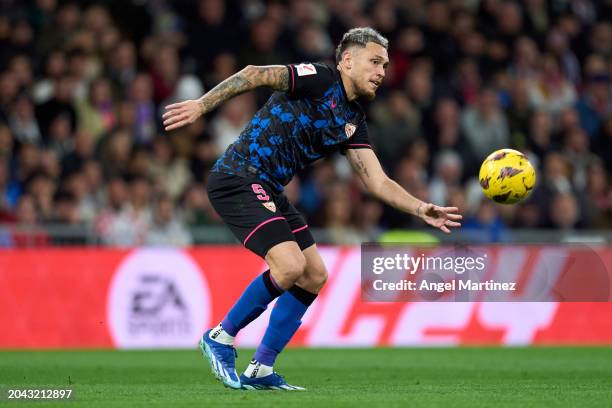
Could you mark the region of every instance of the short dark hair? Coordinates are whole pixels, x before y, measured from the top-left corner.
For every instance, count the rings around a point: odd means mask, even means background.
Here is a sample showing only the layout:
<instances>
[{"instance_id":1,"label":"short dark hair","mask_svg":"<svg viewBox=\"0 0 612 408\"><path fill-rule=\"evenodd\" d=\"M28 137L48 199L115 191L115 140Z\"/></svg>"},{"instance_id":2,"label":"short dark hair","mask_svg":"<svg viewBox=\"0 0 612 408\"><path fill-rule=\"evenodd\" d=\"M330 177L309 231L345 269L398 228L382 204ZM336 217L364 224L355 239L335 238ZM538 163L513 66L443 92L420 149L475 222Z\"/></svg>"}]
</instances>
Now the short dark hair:
<instances>
[{"instance_id":1,"label":"short dark hair","mask_svg":"<svg viewBox=\"0 0 612 408\"><path fill-rule=\"evenodd\" d=\"M377 31L369 27L360 27L356 28L353 28L346 32L336 49L336 62L339 63L342 57L342 55L350 46L358 46L362 48L366 47L368 42L373 42L380 45L386 49L388 48L388 40Z\"/></svg>"}]
</instances>

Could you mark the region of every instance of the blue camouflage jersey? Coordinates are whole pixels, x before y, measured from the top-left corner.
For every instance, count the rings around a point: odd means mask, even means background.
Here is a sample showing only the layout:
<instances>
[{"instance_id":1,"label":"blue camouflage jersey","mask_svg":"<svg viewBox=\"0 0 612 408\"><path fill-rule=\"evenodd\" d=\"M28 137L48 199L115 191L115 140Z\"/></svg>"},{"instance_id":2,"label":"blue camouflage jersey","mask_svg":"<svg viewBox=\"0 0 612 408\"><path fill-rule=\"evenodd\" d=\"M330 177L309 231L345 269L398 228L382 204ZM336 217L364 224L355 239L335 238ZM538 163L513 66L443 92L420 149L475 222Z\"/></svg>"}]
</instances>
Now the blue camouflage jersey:
<instances>
[{"instance_id":1,"label":"blue camouflage jersey","mask_svg":"<svg viewBox=\"0 0 612 408\"><path fill-rule=\"evenodd\" d=\"M296 65L288 65L289 75L289 90L285 92L275 92L253 118L242 132L238 139L231 145L213 166L212 171L246 177L255 177L281 192L298 170L319 159L335 152L353 148L371 148L364 113L358 102L349 102L337 69L318 63L310 64L304 63Z\"/></svg>"}]
</instances>

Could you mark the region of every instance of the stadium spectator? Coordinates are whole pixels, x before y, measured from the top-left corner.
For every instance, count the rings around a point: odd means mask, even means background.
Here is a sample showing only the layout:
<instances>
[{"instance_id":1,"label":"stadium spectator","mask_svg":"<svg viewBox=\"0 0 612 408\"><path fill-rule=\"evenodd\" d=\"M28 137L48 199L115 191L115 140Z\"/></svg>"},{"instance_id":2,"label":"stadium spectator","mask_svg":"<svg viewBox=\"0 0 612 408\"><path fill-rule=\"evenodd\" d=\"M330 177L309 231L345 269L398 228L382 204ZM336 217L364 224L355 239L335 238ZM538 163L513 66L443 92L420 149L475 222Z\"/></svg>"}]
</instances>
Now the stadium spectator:
<instances>
[{"instance_id":1,"label":"stadium spectator","mask_svg":"<svg viewBox=\"0 0 612 408\"><path fill-rule=\"evenodd\" d=\"M86 100L83 100L77 103L77 107L79 123L78 124L79 128L87 131L95 141L106 132L110 131L116 124L116 110L112 95L112 87L110 82L106 77L101 77L95 79L91 82Z\"/></svg>"},{"instance_id":2,"label":"stadium spectator","mask_svg":"<svg viewBox=\"0 0 612 408\"><path fill-rule=\"evenodd\" d=\"M69 41L78 30L81 19L81 11L79 5L74 2L68 2L59 6L40 28L40 34L38 38L37 44L39 48L44 54L54 50L61 49L68 45Z\"/></svg>"},{"instance_id":3,"label":"stadium spectator","mask_svg":"<svg viewBox=\"0 0 612 408\"><path fill-rule=\"evenodd\" d=\"M44 63L43 76L37 79L31 90L33 99L36 104L40 104L50 100L54 92L54 81L66 72L66 64L65 53L58 49L52 51L48 54Z\"/></svg>"},{"instance_id":4,"label":"stadium spectator","mask_svg":"<svg viewBox=\"0 0 612 408\"><path fill-rule=\"evenodd\" d=\"M221 154L226 149L228 145L234 142L251 118L255 111L255 102L252 94L244 94L230 100L221 107L218 115L211 123L211 130L216 136L216 142L217 154Z\"/></svg>"},{"instance_id":5,"label":"stadium spectator","mask_svg":"<svg viewBox=\"0 0 612 408\"><path fill-rule=\"evenodd\" d=\"M512 82L512 88L509 94L510 99L507 111L508 122L511 140L512 145L519 148L524 148L526 145L527 134L529 125L529 118L532 112L530 107L526 81L521 79L514 79Z\"/></svg>"},{"instance_id":6,"label":"stadium spectator","mask_svg":"<svg viewBox=\"0 0 612 408\"><path fill-rule=\"evenodd\" d=\"M40 161L40 156L41 152L38 146L30 143L26 143L20 147L17 157L14 157L16 170L12 171L12 179L19 185L22 190L30 177L37 171Z\"/></svg>"},{"instance_id":7,"label":"stadium spectator","mask_svg":"<svg viewBox=\"0 0 612 408\"><path fill-rule=\"evenodd\" d=\"M473 107L469 107L464 110L461 119L462 130L465 134L468 142L475 156L476 160L481 161L491 152L497 149L507 146L509 142L509 132L507 120L504 113L500 110L498 99L494 91L486 88L479 93L477 104Z\"/></svg>"},{"instance_id":8,"label":"stadium spectator","mask_svg":"<svg viewBox=\"0 0 612 408\"><path fill-rule=\"evenodd\" d=\"M460 108L456 101L450 98L440 98L436 104L432 129L427 132L430 136L430 150L434 152L440 150L451 150L457 152L460 156L463 162L464 168L464 174L475 174L477 169L473 151L471 149L461 129L460 118Z\"/></svg>"},{"instance_id":9,"label":"stadium spectator","mask_svg":"<svg viewBox=\"0 0 612 408\"><path fill-rule=\"evenodd\" d=\"M241 31L237 25L232 23L233 17L240 17L230 15L225 1L221 0L199 0L197 3L197 9L195 13L191 12L191 16L185 20L187 24L186 37L188 39L187 52L197 64L198 72L203 76L214 56L226 51L235 52L241 42ZM195 19L191 18L194 15L198 17ZM208 44L204 48L202 44Z\"/></svg>"},{"instance_id":10,"label":"stadium spectator","mask_svg":"<svg viewBox=\"0 0 612 408\"><path fill-rule=\"evenodd\" d=\"M165 136L159 136L153 141L152 152L152 156L148 163L148 175L159 189L167 193L171 199L176 200L185 189L190 182L192 177L187 161L183 157L178 157L173 147Z\"/></svg>"},{"instance_id":11,"label":"stadium spectator","mask_svg":"<svg viewBox=\"0 0 612 408\"><path fill-rule=\"evenodd\" d=\"M113 83L116 92L120 93L127 87L128 87L137 75L137 64L136 47L131 41L123 40L113 45L115 46L107 53L107 74Z\"/></svg>"},{"instance_id":12,"label":"stadium spectator","mask_svg":"<svg viewBox=\"0 0 612 408\"><path fill-rule=\"evenodd\" d=\"M80 221L77 199L72 193L65 191L60 191L53 197L54 209L54 213L50 221L51 223L68 225L73 224L78 224Z\"/></svg>"},{"instance_id":13,"label":"stadium spectator","mask_svg":"<svg viewBox=\"0 0 612 408\"><path fill-rule=\"evenodd\" d=\"M38 170L48 175L52 178L57 181L61 181L62 171L60 163L57 154L52 150L48 149L44 149L40 151L39 162Z\"/></svg>"},{"instance_id":14,"label":"stadium spectator","mask_svg":"<svg viewBox=\"0 0 612 408\"><path fill-rule=\"evenodd\" d=\"M610 175L606 173L605 168L600 160L591 162L587 170L587 177L585 193L587 194L586 203L586 212L585 217L590 225L601 228L606 228L606 216L612 209L612 203L610 200L612 197L609 193L608 188Z\"/></svg>"},{"instance_id":15,"label":"stadium spectator","mask_svg":"<svg viewBox=\"0 0 612 408\"><path fill-rule=\"evenodd\" d=\"M296 46L294 51L296 54L296 60L301 61L318 61L329 60L329 57L333 54L334 48L330 38L327 33L318 24L310 23L306 23L299 31L297 35ZM293 2L296 4L300 2Z\"/></svg>"},{"instance_id":16,"label":"stadium spectator","mask_svg":"<svg viewBox=\"0 0 612 408\"><path fill-rule=\"evenodd\" d=\"M567 35L558 28L555 28L547 33L547 48L559 62L562 73L565 77L575 85L581 84L581 77L580 64L574 52L569 47L569 40Z\"/></svg>"},{"instance_id":17,"label":"stadium spectator","mask_svg":"<svg viewBox=\"0 0 612 408\"><path fill-rule=\"evenodd\" d=\"M70 117L67 115L61 114L54 117L50 123L46 134L47 136L46 147L54 152L60 160L63 160L68 154L74 150L75 142L75 138L71 126Z\"/></svg>"},{"instance_id":18,"label":"stadium spectator","mask_svg":"<svg viewBox=\"0 0 612 408\"><path fill-rule=\"evenodd\" d=\"M471 217L467 218L463 224L463 227L473 241L484 243L493 242L501 242L508 239L508 231L499 213L499 210L492 201L486 198L482 198L477 209Z\"/></svg>"},{"instance_id":19,"label":"stadium spectator","mask_svg":"<svg viewBox=\"0 0 612 408\"><path fill-rule=\"evenodd\" d=\"M217 159L217 149L213 142L209 133L205 131L200 134L194 143L193 154L189 164L191 173L195 181L204 182L208 171Z\"/></svg>"},{"instance_id":20,"label":"stadium spectator","mask_svg":"<svg viewBox=\"0 0 612 408\"><path fill-rule=\"evenodd\" d=\"M566 130L564 137L563 152L572 165L573 179L573 185L579 190L586 189L587 169L592 163L596 161L596 157L589 149L589 140L588 136L584 130L578 127Z\"/></svg>"},{"instance_id":21,"label":"stadium spectator","mask_svg":"<svg viewBox=\"0 0 612 408\"><path fill-rule=\"evenodd\" d=\"M34 76L30 58L23 54L18 54L11 59L8 64L8 68L15 76L17 83L18 89L29 89L33 84Z\"/></svg>"},{"instance_id":22,"label":"stadium spectator","mask_svg":"<svg viewBox=\"0 0 612 408\"><path fill-rule=\"evenodd\" d=\"M155 49L155 55L152 56L150 71L153 87L154 101L157 104L171 97L180 78L180 63L177 49L173 46L168 44L159 44Z\"/></svg>"},{"instance_id":23,"label":"stadium spectator","mask_svg":"<svg viewBox=\"0 0 612 408\"><path fill-rule=\"evenodd\" d=\"M6 123L9 117L11 110L12 103L19 92L19 90L15 74L10 71L6 70L7 71L0 71L0 120L4 123Z\"/></svg>"},{"instance_id":24,"label":"stadium spectator","mask_svg":"<svg viewBox=\"0 0 612 408\"><path fill-rule=\"evenodd\" d=\"M11 160L13 153L13 142L14 144L13 136L11 132L10 128L4 125L0 124L0 158L3 158L7 160Z\"/></svg>"},{"instance_id":25,"label":"stadium spectator","mask_svg":"<svg viewBox=\"0 0 612 408\"><path fill-rule=\"evenodd\" d=\"M346 185L336 181L328 187L328 199L324 205L325 220L323 225L328 236L329 242L337 244L359 244L364 241L366 237L361 235L352 222L353 212L353 207L348 187Z\"/></svg>"},{"instance_id":26,"label":"stadium spectator","mask_svg":"<svg viewBox=\"0 0 612 408\"><path fill-rule=\"evenodd\" d=\"M192 239L183 222L176 215L172 198L167 195L162 194L155 199L153 216L151 225L145 235L144 242L146 245L167 246L177 246L182 247L191 245Z\"/></svg>"},{"instance_id":27,"label":"stadium spectator","mask_svg":"<svg viewBox=\"0 0 612 408\"><path fill-rule=\"evenodd\" d=\"M111 206L107 211L102 213L97 222L98 228L105 243L114 246L132 246L142 244L151 222L151 211L149 207L150 189L150 184L148 180L142 177L134 177L129 183L129 190L121 179L116 178L110 186L108 199Z\"/></svg>"},{"instance_id":28,"label":"stadium spectator","mask_svg":"<svg viewBox=\"0 0 612 408\"><path fill-rule=\"evenodd\" d=\"M453 81L453 87L455 88L459 101L464 105L472 105L476 104L483 80L480 74L480 71L475 61L467 58L459 62Z\"/></svg>"},{"instance_id":29,"label":"stadium spectator","mask_svg":"<svg viewBox=\"0 0 612 408\"><path fill-rule=\"evenodd\" d=\"M548 112L540 111L535 111L531 116L529 123L529 129L527 147L540 159L544 158L549 152L555 148L553 137L553 118Z\"/></svg>"},{"instance_id":30,"label":"stadium spectator","mask_svg":"<svg viewBox=\"0 0 612 408\"><path fill-rule=\"evenodd\" d=\"M49 237L46 231L38 223L39 219L34 200L30 195L24 193L19 199L15 213L16 219L13 227L12 242L15 247L37 247L49 245Z\"/></svg>"},{"instance_id":31,"label":"stadium spectator","mask_svg":"<svg viewBox=\"0 0 612 408\"><path fill-rule=\"evenodd\" d=\"M555 57L550 54L546 54L541 57L540 62L541 66L537 77L530 81L528 90L531 107L537 110L544 110L556 116L558 116L562 110L571 106L576 102L576 95L575 90L572 84L561 71L558 63Z\"/></svg>"},{"instance_id":32,"label":"stadium spectator","mask_svg":"<svg viewBox=\"0 0 612 408\"><path fill-rule=\"evenodd\" d=\"M302 199L299 205L303 208L313 224L320 223L320 221L316 215L320 214L320 211L326 198L329 186L338 178L333 163L329 160L323 160L315 165L309 177L301 185L301 195Z\"/></svg>"},{"instance_id":33,"label":"stadium spectator","mask_svg":"<svg viewBox=\"0 0 612 408\"><path fill-rule=\"evenodd\" d=\"M151 143L157 129L157 112L153 98L153 85L150 75L143 73L138 73L131 82L129 88L129 100L134 103L136 115L134 137L136 144L143 145L147 145Z\"/></svg>"},{"instance_id":34,"label":"stadium spectator","mask_svg":"<svg viewBox=\"0 0 612 408\"><path fill-rule=\"evenodd\" d=\"M214 87L224 79L230 76L234 73L238 71L236 57L234 54L227 52L223 52L218 54L214 57L210 71L204 76L204 83L206 88L209 89Z\"/></svg>"},{"instance_id":35,"label":"stadium spectator","mask_svg":"<svg viewBox=\"0 0 612 408\"><path fill-rule=\"evenodd\" d=\"M103 166L103 172L106 178L107 177L127 174L128 164L133 147L132 133L127 130L120 129L115 131L102 139L100 142L100 150L99 154L100 160Z\"/></svg>"},{"instance_id":36,"label":"stadium spectator","mask_svg":"<svg viewBox=\"0 0 612 408\"><path fill-rule=\"evenodd\" d=\"M549 211L553 227L562 230L570 230L581 226L581 215L579 206L575 196L570 193L560 193L553 197Z\"/></svg>"},{"instance_id":37,"label":"stadium spectator","mask_svg":"<svg viewBox=\"0 0 612 408\"><path fill-rule=\"evenodd\" d=\"M525 6L524 10L526 30L535 38L541 39L551 27L552 21L548 8L548 3L544 0L529 0L524 2Z\"/></svg>"},{"instance_id":38,"label":"stadium spectator","mask_svg":"<svg viewBox=\"0 0 612 408\"><path fill-rule=\"evenodd\" d=\"M574 194L574 187L572 183L572 173L570 163L566 157L559 152L551 152L544 158L543 165L543 171L541 174L541 179L536 186L532 200L539 207L539 211L543 218L539 226L552 226L550 210L552 207L551 202L553 197L560 194Z\"/></svg>"},{"instance_id":39,"label":"stadium spectator","mask_svg":"<svg viewBox=\"0 0 612 408\"><path fill-rule=\"evenodd\" d=\"M407 191L411 191L414 196L422 200L430 200L427 182L427 173L422 164L412 158L404 157L397 164L394 170L394 180ZM383 224L391 226L395 228L409 228L415 226L413 218L389 207L385 207L383 215Z\"/></svg>"},{"instance_id":40,"label":"stadium spectator","mask_svg":"<svg viewBox=\"0 0 612 408\"><path fill-rule=\"evenodd\" d=\"M417 137L421 120L420 113L412 104L405 94L399 91L393 91L385 101L379 103L375 103L372 107L372 118L373 124L370 129L372 137L376 144L381 161L387 167L398 160L401 155L405 152L409 142Z\"/></svg>"},{"instance_id":41,"label":"stadium spectator","mask_svg":"<svg viewBox=\"0 0 612 408\"><path fill-rule=\"evenodd\" d=\"M42 133L44 142L49 144L49 135L51 131L52 125L56 119L61 117L60 122L66 120L68 124L67 132L72 133L76 129L77 119L77 115L73 100L74 98L74 83L72 78L68 75L64 74L54 80L53 87L53 97L47 101L41 104L36 106L36 117Z\"/></svg>"},{"instance_id":42,"label":"stadium spectator","mask_svg":"<svg viewBox=\"0 0 612 408\"><path fill-rule=\"evenodd\" d=\"M429 197L432 201L441 203L440 205L447 206L449 191L459 186L462 177L463 167L463 163L461 157L455 152L451 150L442 150L434 156L434 172L431 180L429 184Z\"/></svg>"},{"instance_id":43,"label":"stadium spectator","mask_svg":"<svg viewBox=\"0 0 612 408\"><path fill-rule=\"evenodd\" d=\"M530 80L538 76L538 62L540 54L535 40L527 36L523 36L518 38L514 44L514 51L513 60L509 67L509 71L516 77L525 80Z\"/></svg>"},{"instance_id":44,"label":"stadium spectator","mask_svg":"<svg viewBox=\"0 0 612 408\"><path fill-rule=\"evenodd\" d=\"M61 165L62 175L66 176L81 170L83 165L86 161L94 158L95 150L94 140L92 134L85 129L79 129L74 138L74 146L68 153L61 158Z\"/></svg>"},{"instance_id":45,"label":"stadium spectator","mask_svg":"<svg viewBox=\"0 0 612 408\"><path fill-rule=\"evenodd\" d=\"M359 232L359 236L363 238L365 242L375 242L379 235L383 233L383 230L380 226L381 220L383 213L383 205L378 201L369 196L365 196L359 203L356 211L357 227Z\"/></svg>"},{"instance_id":46,"label":"stadium spectator","mask_svg":"<svg viewBox=\"0 0 612 408\"><path fill-rule=\"evenodd\" d=\"M17 143L26 143L41 144L42 140L41 132L34 114L34 106L29 97L25 94L19 94L14 102L8 119L8 123Z\"/></svg>"},{"instance_id":47,"label":"stadium spectator","mask_svg":"<svg viewBox=\"0 0 612 408\"><path fill-rule=\"evenodd\" d=\"M406 92L413 106L420 110L421 117L427 117L432 106L433 94L433 86L430 68L426 65L422 64L423 65L418 65L408 72L405 84Z\"/></svg>"},{"instance_id":48,"label":"stadium spectator","mask_svg":"<svg viewBox=\"0 0 612 408\"><path fill-rule=\"evenodd\" d=\"M181 204L184 211L184 218L187 224L191 226L204 226L218 224L216 225L221 225L221 220L217 213L213 209L205 190L203 186L198 184L192 184L185 193Z\"/></svg>"},{"instance_id":49,"label":"stadium spectator","mask_svg":"<svg viewBox=\"0 0 612 408\"><path fill-rule=\"evenodd\" d=\"M580 116L580 125L587 131L590 136L595 136L599 130L602 120L612 115L612 91L610 78L611 74L602 55L590 55L586 62L585 69L585 89L576 106Z\"/></svg>"}]
</instances>

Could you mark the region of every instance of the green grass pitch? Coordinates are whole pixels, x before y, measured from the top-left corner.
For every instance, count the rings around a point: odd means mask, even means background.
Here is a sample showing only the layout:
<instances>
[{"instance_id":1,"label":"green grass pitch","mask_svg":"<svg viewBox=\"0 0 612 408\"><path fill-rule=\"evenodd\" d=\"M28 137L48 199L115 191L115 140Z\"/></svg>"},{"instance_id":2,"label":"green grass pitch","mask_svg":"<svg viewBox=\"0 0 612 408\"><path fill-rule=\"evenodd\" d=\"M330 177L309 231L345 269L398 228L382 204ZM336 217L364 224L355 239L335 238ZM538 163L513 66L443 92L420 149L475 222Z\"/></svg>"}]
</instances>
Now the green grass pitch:
<instances>
[{"instance_id":1,"label":"green grass pitch","mask_svg":"<svg viewBox=\"0 0 612 408\"><path fill-rule=\"evenodd\" d=\"M226 389L214 379L207 364L196 350L190 351L87 351L0 352L0 405L20 407L30 406L105 407L205 407L262 406L313 408L318 407L583 407L612 407L612 348L378 348L374 349L288 349L280 356L276 369L292 383L307 387L307 392L251 391L235 391ZM61 403L43 402L6 402L6 388L59 387L67 386L70 381L74 389L75 400ZM239 350L238 368L243 370L252 354L252 350Z\"/></svg>"}]
</instances>

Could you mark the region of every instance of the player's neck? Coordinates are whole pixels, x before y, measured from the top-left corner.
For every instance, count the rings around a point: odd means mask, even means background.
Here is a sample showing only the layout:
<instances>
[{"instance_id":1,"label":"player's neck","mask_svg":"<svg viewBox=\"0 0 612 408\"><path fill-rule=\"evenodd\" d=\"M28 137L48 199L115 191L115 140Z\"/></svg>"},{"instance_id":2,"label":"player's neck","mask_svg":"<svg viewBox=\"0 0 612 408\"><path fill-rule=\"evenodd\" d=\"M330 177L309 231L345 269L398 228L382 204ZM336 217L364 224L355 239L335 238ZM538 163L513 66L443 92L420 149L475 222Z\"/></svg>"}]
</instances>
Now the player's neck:
<instances>
[{"instance_id":1,"label":"player's neck","mask_svg":"<svg viewBox=\"0 0 612 408\"><path fill-rule=\"evenodd\" d=\"M353 83L348 76L342 70L340 66L338 70L339 71L342 84L344 88L348 101L352 101L358 98L354 88Z\"/></svg>"}]
</instances>

